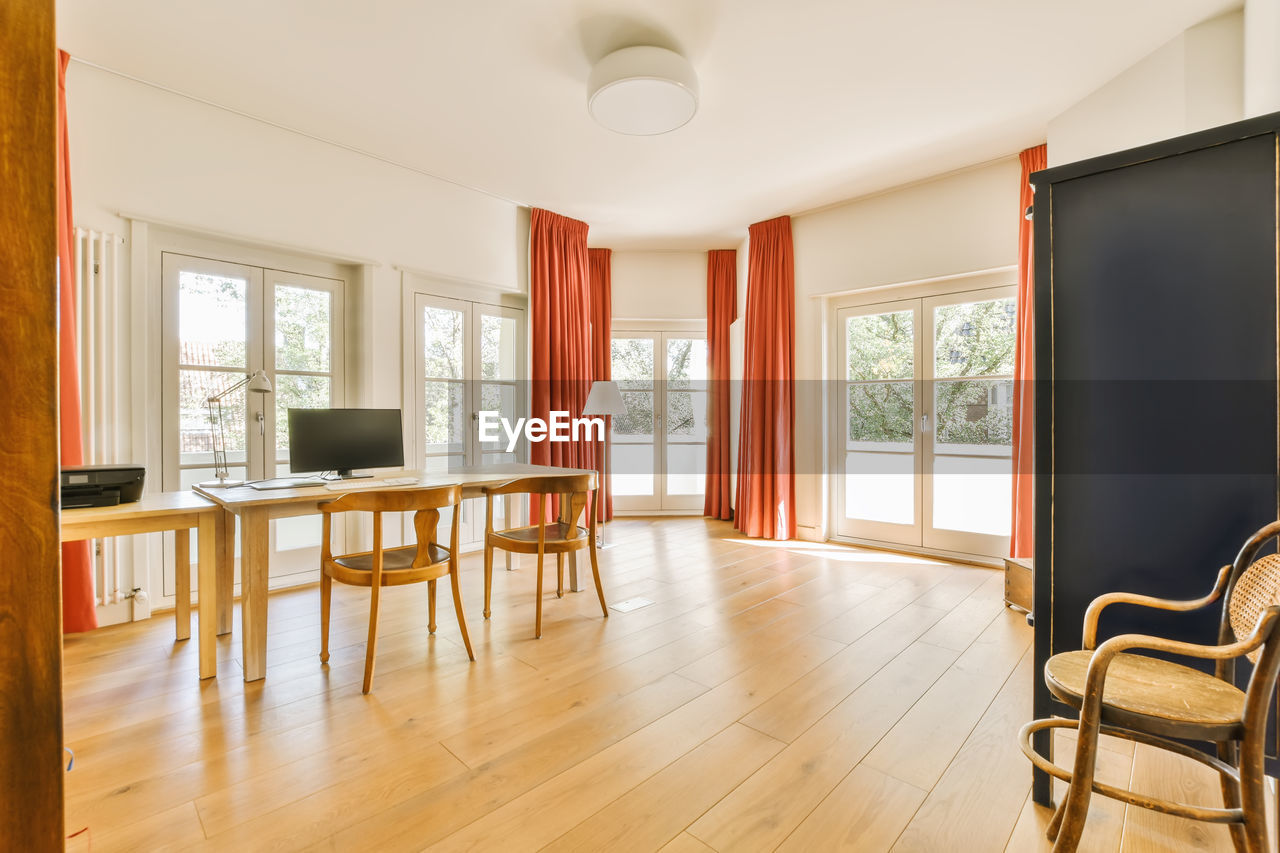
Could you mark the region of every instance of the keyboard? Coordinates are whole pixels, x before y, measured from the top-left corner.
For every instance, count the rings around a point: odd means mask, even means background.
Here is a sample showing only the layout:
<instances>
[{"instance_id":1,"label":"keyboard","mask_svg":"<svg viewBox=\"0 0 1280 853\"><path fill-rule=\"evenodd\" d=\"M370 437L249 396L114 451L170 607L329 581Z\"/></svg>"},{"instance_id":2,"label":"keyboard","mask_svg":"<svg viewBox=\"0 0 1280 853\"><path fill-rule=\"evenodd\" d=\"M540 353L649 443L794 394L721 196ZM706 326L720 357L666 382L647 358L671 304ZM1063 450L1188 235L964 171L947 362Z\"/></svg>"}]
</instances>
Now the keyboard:
<instances>
[{"instance_id":1,"label":"keyboard","mask_svg":"<svg viewBox=\"0 0 1280 853\"><path fill-rule=\"evenodd\" d=\"M257 490L271 490L314 487L322 485L324 481L316 477L307 477L303 478L280 478L248 483L247 485Z\"/></svg>"},{"instance_id":2,"label":"keyboard","mask_svg":"<svg viewBox=\"0 0 1280 853\"><path fill-rule=\"evenodd\" d=\"M359 489L394 487L416 484L420 482L419 477L397 477L378 480L370 479L354 479L331 481L324 483L325 488L331 491L345 491Z\"/></svg>"}]
</instances>

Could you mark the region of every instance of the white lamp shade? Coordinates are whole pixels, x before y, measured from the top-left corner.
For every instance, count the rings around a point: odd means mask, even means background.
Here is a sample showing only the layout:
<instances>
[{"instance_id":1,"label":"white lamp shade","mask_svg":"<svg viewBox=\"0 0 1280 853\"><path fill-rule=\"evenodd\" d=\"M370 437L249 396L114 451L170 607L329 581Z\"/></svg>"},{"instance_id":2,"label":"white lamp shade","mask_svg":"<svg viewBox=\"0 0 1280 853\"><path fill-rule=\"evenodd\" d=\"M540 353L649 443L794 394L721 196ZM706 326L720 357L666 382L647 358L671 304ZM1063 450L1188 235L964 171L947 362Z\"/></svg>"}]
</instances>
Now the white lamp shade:
<instances>
[{"instance_id":1,"label":"white lamp shade","mask_svg":"<svg viewBox=\"0 0 1280 853\"><path fill-rule=\"evenodd\" d=\"M698 103L698 85L696 73L687 59L672 51L652 46L633 46L616 51L602 58L592 70L588 83L588 104L591 115L605 128L627 135L656 135L672 131L686 124L696 112Z\"/></svg>"},{"instance_id":2,"label":"white lamp shade","mask_svg":"<svg viewBox=\"0 0 1280 853\"><path fill-rule=\"evenodd\" d=\"M270 381L263 370L259 369L248 378L247 391L255 393L270 393L273 389Z\"/></svg>"},{"instance_id":3,"label":"white lamp shade","mask_svg":"<svg viewBox=\"0 0 1280 853\"><path fill-rule=\"evenodd\" d=\"M628 409L616 382L600 380L593 383L581 414L594 416L609 415L614 416L627 414Z\"/></svg>"}]
</instances>

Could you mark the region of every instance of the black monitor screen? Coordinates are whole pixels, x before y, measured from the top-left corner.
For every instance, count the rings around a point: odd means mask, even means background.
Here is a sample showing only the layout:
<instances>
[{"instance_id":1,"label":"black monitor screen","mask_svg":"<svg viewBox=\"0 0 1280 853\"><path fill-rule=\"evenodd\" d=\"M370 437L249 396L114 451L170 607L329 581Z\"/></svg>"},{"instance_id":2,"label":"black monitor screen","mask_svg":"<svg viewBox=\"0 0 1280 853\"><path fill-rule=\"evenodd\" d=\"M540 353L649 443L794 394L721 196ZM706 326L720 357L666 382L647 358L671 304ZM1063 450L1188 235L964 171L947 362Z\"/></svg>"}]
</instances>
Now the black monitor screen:
<instances>
[{"instance_id":1,"label":"black monitor screen","mask_svg":"<svg viewBox=\"0 0 1280 853\"><path fill-rule=\"evenodd\" d=\"M334 471L348 477L353 469L403 467L404 463L401 413L400 409L305 409L289 408L288 415L290 469L293 473Z\"/></svg>"}]
</instances>

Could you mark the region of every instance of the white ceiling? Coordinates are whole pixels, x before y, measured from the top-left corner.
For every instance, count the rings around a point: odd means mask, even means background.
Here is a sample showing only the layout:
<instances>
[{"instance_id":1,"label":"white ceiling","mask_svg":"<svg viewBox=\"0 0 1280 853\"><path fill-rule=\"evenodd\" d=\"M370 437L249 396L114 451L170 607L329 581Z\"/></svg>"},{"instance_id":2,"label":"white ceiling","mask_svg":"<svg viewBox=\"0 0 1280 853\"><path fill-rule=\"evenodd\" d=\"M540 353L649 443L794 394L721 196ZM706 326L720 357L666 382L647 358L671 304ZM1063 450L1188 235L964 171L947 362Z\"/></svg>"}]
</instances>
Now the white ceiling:
<instances>
[{"instance_id":1,"label":"white ceiling","mask_svg":"<svg viewBox=\"0 0 1280 853\"><path fill-rule=\"evenodd\" d=\"M527 205L551 209L589 222L592 246L666 250L735 247L751 222L813 208L1010 154L1044 140L1048 120L1189 26L1240 5L1237 0L397 0L59 0L59 45L84 60ZM701 108L693 120L678 131L659 137L618 136L594 124L586 111L586 80L593 61L617 48L646 43L680 50L700 74Z\"/></svg>"}]
</instances>

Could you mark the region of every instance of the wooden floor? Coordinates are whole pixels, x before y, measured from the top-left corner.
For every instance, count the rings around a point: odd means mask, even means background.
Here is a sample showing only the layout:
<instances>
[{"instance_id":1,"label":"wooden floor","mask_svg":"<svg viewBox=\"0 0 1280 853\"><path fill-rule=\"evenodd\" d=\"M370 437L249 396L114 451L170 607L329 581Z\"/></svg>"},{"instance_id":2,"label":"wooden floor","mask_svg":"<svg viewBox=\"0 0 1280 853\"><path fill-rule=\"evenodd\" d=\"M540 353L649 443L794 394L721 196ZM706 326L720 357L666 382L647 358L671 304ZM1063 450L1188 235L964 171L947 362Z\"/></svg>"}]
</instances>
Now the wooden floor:
<instances>
[{"instance_id":1,"label":"wooden floor","mask_svg":"<svg viewBox=\"0 0 1280 853\"><path fill-rule=\"evenodd\" d=\"M483 621L478 558L465 559L463 594L477 662L468 663L445 592L435 638L426 633L425 585L386 591L373 694L360 695L368 592L335 585L331 662L318 662L318 590L314 587L271 596L268 678L250 686L241 681L239 633L219 639L220 677L198 683L195 641L173 643L172 620L161 617L66 640L66 740L76 756L68 781L68 833L89 827L68 849L97 851L169 848L370 850L764 850L1027 851L1043 849L1048 812L1029 802L1030 767L1015 746L1014 731L1031 716L1031 633L1021 614L1002 607L1002 576L995 571L846 548L741 540L725 523L672 519L618 521L609 529L616 546L601 554L606 592L612 604L643 596L653 604L602 620L593 592L546 595L543 639L533 640L533 562L495 576L493 619ZM1097 797L1082 850L1115 851L1230 849L1225 830L1136 810ZM1113 744L1103 753L1101 778L1208 803L1218 802L1216 784L1191 763Z\"/></svg>"}]
</instances>

